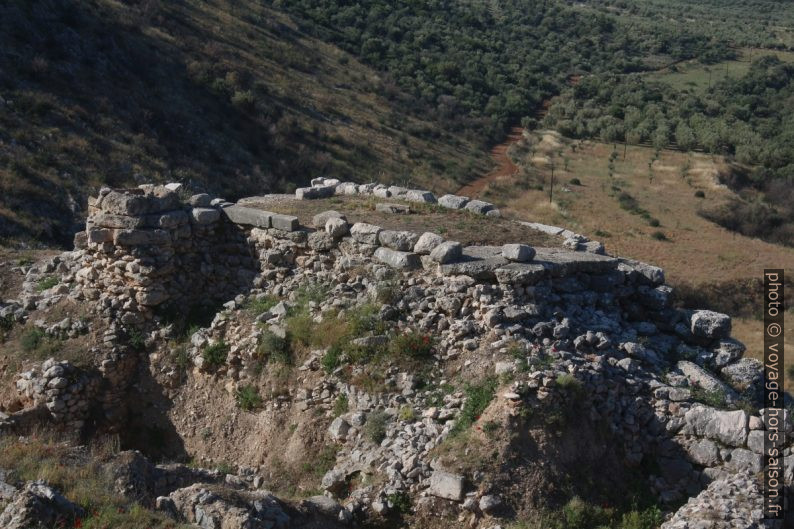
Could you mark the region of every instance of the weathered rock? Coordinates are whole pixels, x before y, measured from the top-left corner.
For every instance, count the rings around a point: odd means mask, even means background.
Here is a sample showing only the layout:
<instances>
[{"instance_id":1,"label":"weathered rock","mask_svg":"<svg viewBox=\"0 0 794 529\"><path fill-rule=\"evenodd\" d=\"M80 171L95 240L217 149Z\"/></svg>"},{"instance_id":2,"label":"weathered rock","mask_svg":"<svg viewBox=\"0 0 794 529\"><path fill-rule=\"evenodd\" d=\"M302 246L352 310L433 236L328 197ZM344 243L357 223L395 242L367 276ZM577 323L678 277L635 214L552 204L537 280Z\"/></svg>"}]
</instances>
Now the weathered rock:
<instances>
[{"instance_id":1,"label":"weathered rock","mask_svg":"<svg viewBox=\"0 0 794 529\"><path fill-rule=\"evenodd\" d=\"M727 462L727 466L735 471L744 471L752 473L752 474L760 472L763 468L763 455L754 452L743 448L737 448L731 451L729 460Z\"/></svg>"},{"instance_id":2,"label":"weathered rock","mask_svg":"<svg viewBox=\"0 0 794 529\"><path fill-rule=\"evenodd\" d=\"M410 214L411 210L409 206L403 204L385 203L377 203L375 207L376 211L384 213L395 214Z\"/></svg>"},{"instance_id":3,"label":"weathered rock","mask_svg":"<svg viewBox=\"0 0 794 529\"><path fill-rule=\"evenodd\" d=\"M394 268L411 270L411 269L421 268L421 262L418 255L413 253L397 251L384 247L379 247L375 252L374 257L380 261Z\"/></svg>"},{"instance_id":4,"label":"weathered rock","mask_svg":"<svg viewBox=\"0 0 794 529\"><path fill-rule=\"evenodd\" d=\"M441 206L452 209L460 209L464 208L469 201L468 197L447 194L439 198L438 202Z\"/></svg>"},{"instance_id":5,"label":"weathered rock","mask_svg":"<svg viewBox=\"0 0 794 529\"><path fill-rule=\"evenodd\" d=\"M4 510L0 515L0 527L7 529L49 529L65 523L71 524L73 519L84 515L83 510L71 502L58 492L43 481L35 481L28 484Z\"/></svg>"},{"instance_id":6,"label":"weathered rock","mask_svg":"<svg viewBox=\"0 0 794 529\"><path fill-rule=\"evenodd\" d=\"M217 222L220 218L220 211L214 208L193 208L191 211L191 216L194 222L198 224L205 225L211 224Z\"/></svg>"},{"instance_id":7,"label":"weathered rock","mask_svg":"<svg viewBox=\"0 0 794 529\"><path fill-rule=\"evenodd\" d=\"M451 241L446 241L436 246L430 253L430 258L434 261L440 264L444 264L456 261L460 259L462 255L462 247L459 242Z\"/></svg>"},{"instance_id":8,"label":"weathered rock","mask_svg":"<svg viewBox=\"0 0 794 529\"><path fill-rule=\"evenodd\" d=\"M522 244L505 244L502 248L502 254L507 260L518 262L530 262L535 255L535 250L530 246Z\"/></svg>"},{"instance_id":9,"label":"weathered rock","mask_svg":"<svg viewBox=\"0 0 794 529\"><path fill-rule=\"evenodd\" d=\"M379 226L361 222L358 222L353 225L350 231L351 235L356 242L373 245L378 245L378 236L381 230Z\"/></svg>"},{"instance_id":10,"label":"weathered rock","mask_svg":"<svg viewBox=\"0 0 794 529\"><path fill-rule=\"evenodd\" d=\"M721 411L705 406L700 405L692 408L685 415L686 430L691 434L707 438L734 447L744 447L748 434L748 415L744 410L728 411Z\"/></svg>"},{"instance_id":11,"label":"weathered rock","mask_svg":"<svg viewBox=\"0 0 794 529\"><path fill-rule=\"evenodd\" d=\"M336 185L324 185L322 186L316 186L305 188L298 188L295 193L297 199L304 200L327 198L333 196L336 190Z\"/></svg>"},{"instance_id":12,"label":"weathered rock","mask_svg":"<svg viewBox=\"0 0 794 529\"><path fill-rule=\"evenodd\" d=\"M166 230L117 230L114 236L114 244L122 246L152 246L165 245L171 242L171 238Z\"/></svg>"},{"instance_id":13,"label":"weathered rock","mask_svg":"<svg viewBox=\"0 0 794 529\"><path fill-rule=\"evenodd\" d=\"M492 204L484 201L478 200L471 200L463 207L467 210L480 214L484 214L496 208Z\"/></svg>"},{"instance_id":14,"label":"weathered rock","mask_svg":"<svg viewBox=\"0 0 794 529\"><path fill-rule=\"evenodd\" d=\"M335 210L329 210L317 214L313 216L312 221L312 226L315 228L324 228L328 220L332 218L345 220L346 222L347 219L345 215Z\"/></svg>"},{"instance_id":15,"label":"weathered rock","mask_svg":"<svg viewBox=\"0 0 794 529\"><path fill-rule=\"evenodd\" d=\"M499 510L503 503L500 497L496 495L485 495L480 498L478 506L481 512L486 514L493 515Z\"/></svg>"},{"instance_id":16,"label":"weathered rock","mask_svg":"<svg viewBox=\"0 0 794 529\"><path fill-rule=\"evenodd\" d=\"M691 461L702 466L713 466L719 463L720 459L719 454L719 449L713 441L706 439L701 439L689 446L687 450Z\"/></svg>"},{"instance_id":17,"label":"weathered rock","mask_svg":"<svg viewBox=\"0 0 794 529\"><path fill-rule=\"evenodd\" d=\"M378 233L378 239L381 245L388 247L395 250L406 252L410 252L419 239L418 235L412 232L404 231L383 230Z\"/></svg>"},{"instance_id":18,"label":"weathered rock","mask_svg":"<svg viewBox=\"0 0 794 529\"><path fill-rule=\"evenodd\" d=\"M431 232L424 232L419 238L414 246L413 251L418 254L429 254L439 245L445 241L441 236Z\"/></svg>"},{"instance_id":19,"label":"weathered rock","mask_svg":"<svg viewBox=\"0 0 794 529\"><path fill-rule=\"evenodd\" d=\"M733 402L738 398L734 390L729 387L705 369L690 361L682 360L677 363L677 367L687 379L691 387L695 388L699 388L719 398L723 398L728 402Z\"/></svg>"},{"instance_id":20,"label":"weathered rock","mask_svg":"<svg viewBox=\"0 0 794 529\"><path fill-rule=\"evenodd\" d=\"M291 232L299 229L299 221L297 217L288 215L276 214L272 214L271 219L271 224L272 228L284 231Z\"/></svg>"},{"instance_id":21,"label":"weathered rock","mask_svg":"<svg viewBox=\"0 0 794 529\"><path fill-rule=\"evenodd\" d=\"M270 228L272 213L254 208L233 205L223 208L223 214L232 222L238 224L254 226L260 228Z\"/></svg>"},{"instance_id":22,"label":"weathered rock","mask_svg":"<svg viewBox=\"0 0 794 529\"><path fill-rule=\"evenodd\" d=\"M436 203L436 198L433 193L423 190L409 190L405 196L405 200L414 202L427 203Z\"/></svg>"},{"instance_id":23,"label":"weathered rock","mask_svg":"<svg viewBox=\"0 0 794 529\"><path fill-rule=\"evenodd\" d=\"M744 473L727 475L710 483L707 489L703 491L696 497L691 499L673 515L671 519L662 524L661 529L711 529L760 528L766 526L763 522L763 500L762 489L756 480Z\"/></svg>"},{"instance_id":24,"label":"weathered rock","mask_svg":"<svg viewBox=\"0 0 794 529\"><path fill-rule=\"evenodd\" d=\"M326 233L335 239L339 239L343 237L349 233L349 226L346 220L339 218L329 218L325 223L324 228Z\"/></svg>"},{"instance_id":25,"label":"weathered rock","mask_svg":"<svg viewBox=\"0 0 794 529\"><path fill-rule=\"evenodd\" d=\"M350 429L350 424L345 420L341 417L337 417L331 424L328 429L329 434L333 440L340 441L344 440L347 436L348 432Z\"/></svg>"},{"instance_id":26,"label":"weathered rock","mask_svg":"<svg viewBox=\"0 0 794 529\"><path fill-rule=\"evenodd\" d=\"M463 498L464 479L462 476L439 470L435 470L431 476L428 493L434 496L460 502Z\"/></svg>"},{"instance_id":27,"label":"weathered rock","mask_svg":"<svg viewBox=\"0 0 794 529\"><path fill-rule=\"evenodd\" d=\"M729 337L731 330L731 319L727 315L711 311L701 310L693 313L691 320L691 331L694 336L709 339L720 339Z\"/></svg>"}]
</instances>

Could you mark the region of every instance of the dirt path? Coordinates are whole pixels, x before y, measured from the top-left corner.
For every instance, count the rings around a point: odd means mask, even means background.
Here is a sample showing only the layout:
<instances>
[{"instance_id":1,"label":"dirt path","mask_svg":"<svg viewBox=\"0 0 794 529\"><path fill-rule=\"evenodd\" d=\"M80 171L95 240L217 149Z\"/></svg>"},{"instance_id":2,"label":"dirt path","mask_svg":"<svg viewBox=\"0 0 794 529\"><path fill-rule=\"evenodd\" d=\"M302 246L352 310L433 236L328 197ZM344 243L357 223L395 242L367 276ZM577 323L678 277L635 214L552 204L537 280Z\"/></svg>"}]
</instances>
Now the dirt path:
<instances>
[{"instance_id":1,"label":"dirt path","mask_svg":"<svg viewBox=\"0 0 794 529\"><path fill-rule=\"evenodd\" d=\"M518 168L512 161L507 154L508 147L522 139L523 127L513 127L505 142L494 147L491 151L491 155L496 165L496 167L484 176L480 177L458 190L457 194L462 196L475 197L480 196L489 184L502 177L508 177L518 173Z\"/></svg>"}]
</instances>

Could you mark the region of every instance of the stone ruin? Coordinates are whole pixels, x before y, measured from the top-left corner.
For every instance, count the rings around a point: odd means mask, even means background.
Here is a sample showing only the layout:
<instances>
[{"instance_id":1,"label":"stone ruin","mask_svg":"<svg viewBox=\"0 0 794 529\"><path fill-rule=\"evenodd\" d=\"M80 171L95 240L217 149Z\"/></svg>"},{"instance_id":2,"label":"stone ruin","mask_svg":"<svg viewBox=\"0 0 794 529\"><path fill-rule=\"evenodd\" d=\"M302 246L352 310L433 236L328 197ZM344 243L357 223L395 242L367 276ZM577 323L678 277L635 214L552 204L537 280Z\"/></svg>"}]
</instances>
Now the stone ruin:
<instances>
[{"instance_id":1,"label":"stone ruin","mask_svg":"<svg viewBox=\"0 0 794 529\"><path fill-rule=\"evenodd\" d=\"M436 234L389 230L367 223L348 224L344 215L331 211L315 216L311 226L301 226L297 218L200 195L181 197L177 187L149 187L131 190L104 190L91 202L86 231L75 238L78 256L72 296L87 301L118 329L154 328L164 307L208 302L237 307L233 300L254 287L281 296L305 281L334 279L352 268L370 264L411 278L398 307L407 313L410 326L438 335L444 360L481 348L502 346L510 340L524 340L531 355L539 347L567 372L576 373L591 397L589 415L608 419L610 429L622 439L627 464L638 465L647 454L654 454L663 469L653 486L663 501L676 501L713 483L702 495L702 502L723 502L735 474L759 472L764 410L754 416L743 410L725 411L694 402L694 390L718 391L731 403L758 390L760 365L742 357L744 346L730 337L730 317L709 311L688 311L671 308L671 292L659 267L603 254L603 245L561 228L532 224L534 229L561 236L564 248L534 248L521 244L463 247ZM59 380L61 371L74 372L69 365L51 363L20 377L18 387L31 402L45 403L53 418L71 426L80 425L86 411L83 403L98 396L111 419L135 368L135 352L113 345L102 362L102 385L73 373L83 384L75 389ZM393 432L400 444L384 446L364 460L407 458L416 466L390 471L386 490L429 490L431 495L445 498L447 481L455 485L454 501L466 502L460 476L450 476L422 461L433 442L403 443L404 432ZM460 210L473 203L472 213L493 216L500 214L492 205L450 195L437 199L430 192L372 184L361 185L317 179L310 188L297 189L295 199L308 200L341 194L396 198ZM352 387L327 381L319 388L302 389L293 397L299 409L328 406L342 393L358 411L398 404L376 400ZM503 395L514 405L522 399L540 403L559 391L553 378L538 370ZM443 439L462 402L454 398L441 409L424 410L422 423L410 429L419 438ZM322 480L330 494L352 474L365 470L361 461L341 460ZM333 422L331 436L338 442L350 442L348 435L362 420L362 411ZM515 361L501 361L494 364L497 375L517 371ZM349 455L366 453L369 447L356 440ZM192 359L198 370L202 368L198 346L193 348ZM211 342L217 321L198 340ZM230 369L219 373L236 381L240 370ZM675 370L662 378L657 373L667 364ZM239 355L249 346L242 342L229 355ZM794 465L788 465L785 481L791 483ZM384 496L366 501L382 507ZM408 383L400 399L414 394ZM267 314L273 323L284 315ZM245 366L244 356L233 363Z\"/></svg>"}]
</instances>

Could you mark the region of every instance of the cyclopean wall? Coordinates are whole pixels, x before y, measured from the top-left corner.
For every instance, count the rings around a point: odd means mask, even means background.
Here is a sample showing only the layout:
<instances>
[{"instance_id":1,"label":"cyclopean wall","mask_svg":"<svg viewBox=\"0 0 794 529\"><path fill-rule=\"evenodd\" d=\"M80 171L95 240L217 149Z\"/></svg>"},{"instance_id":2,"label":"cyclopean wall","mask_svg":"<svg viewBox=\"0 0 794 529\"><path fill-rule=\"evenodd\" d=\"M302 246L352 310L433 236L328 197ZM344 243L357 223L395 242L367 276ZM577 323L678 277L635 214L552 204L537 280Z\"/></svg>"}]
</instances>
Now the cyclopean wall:
<instances>
[{"instance_id":1,"label":"cyclopean wall","mask_svg":"<svg viewBox=\"0 0 794 529\"><path fill-rule=\"evenodd\" d=\"M141 189L102 190L97 198L90 199L86 231L76 236L76 246L83 249L85 253L82 269L76 274L76 279L82 286L82 297L91 302L104 315L129 327L140 326L152 318L157 307L180 310L197 303L225 301L250 288L260 268L258 260L247 236L252 225L269 228L272 223L287 229L297 228L297 218L285 216L272 220L273 215L255 210L245 210L206 195L195 195L184 203L176 192L163 186L147 186ZM230 220L236 213L242 222L238 224Z\"/></svg>"}]
</instances>

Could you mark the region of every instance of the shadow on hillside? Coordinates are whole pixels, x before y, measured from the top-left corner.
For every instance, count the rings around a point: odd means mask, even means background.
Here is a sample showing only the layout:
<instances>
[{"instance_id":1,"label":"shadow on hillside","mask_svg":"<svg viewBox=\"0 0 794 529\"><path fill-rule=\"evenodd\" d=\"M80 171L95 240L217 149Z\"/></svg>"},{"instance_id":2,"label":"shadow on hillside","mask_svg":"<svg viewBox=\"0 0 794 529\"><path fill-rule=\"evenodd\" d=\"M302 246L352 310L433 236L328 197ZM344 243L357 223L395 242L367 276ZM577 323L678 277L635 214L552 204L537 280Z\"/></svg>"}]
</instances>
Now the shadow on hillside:
<instances>
[{"instance_id":1,"label":"shadow on hillside","mask_svg":"<svg viewBox=\"0 0 794 529\"><path fill-rule=\"evenodd\" d=\"M127 419L120 432L121 448L138 450L155 461L174 461L187 462L189 458L182 439L168 415L172 402L161 385L151 374L148 355L142 353L138 367L138 378L129 391L126 398L127 410Z\"/></svg>"},{"instance_id":2,"label":"shadow on hillside","mask_svg":"<svg viewBox=\"0 0 794 529\"><path fill-rule=\"evenodd\" d=\"M4 165L14 182L0 180L1 204L9 212L0 224L0 236L28 236L46 238L69 246L73 233L73 218L84 214L85 198L99 184L122 186L144 181L178 179L231 199L293 181L301 181L312 171L322 138L304 131L293 119L282 119L285 107L310 116L314 110L287 92L277 96L254 77L262 73L243 71L246 65L223 49L224 40L174 15L190 8L184 3L162 4L157 14L164 32L141 32L136 21L122 18L140 8L91 7L81 2L39 2L13 2L0 7L0 43L7 53L0 53L1 89L15 98L13 107L0 105L0 123L14 141L14 150L0 146L9 155ZM28 139L45 129L60 131L54 136L37 138L34 146ZM177 37L173 41L157 36L165 33ZM32 222L43 216L54 221Z\"/></svg>"}]
</instances>

